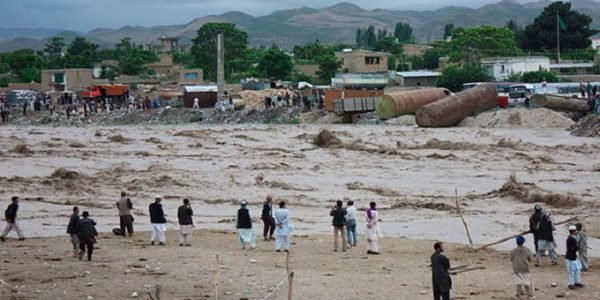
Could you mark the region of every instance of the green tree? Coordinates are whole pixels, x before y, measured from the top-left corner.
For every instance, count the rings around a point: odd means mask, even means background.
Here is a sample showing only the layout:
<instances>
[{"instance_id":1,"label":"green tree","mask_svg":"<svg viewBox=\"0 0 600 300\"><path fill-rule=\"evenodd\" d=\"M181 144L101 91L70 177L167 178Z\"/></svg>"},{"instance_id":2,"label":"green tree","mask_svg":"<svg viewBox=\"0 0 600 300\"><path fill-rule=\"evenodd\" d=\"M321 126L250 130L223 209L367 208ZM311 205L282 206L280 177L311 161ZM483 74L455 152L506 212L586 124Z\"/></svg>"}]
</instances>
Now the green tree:
<instances>
[{"instance_id":1,"label":"green tree","mask_svg":"<svg viewBox=\"0 0 600 300\"><path fill-rule=\"evenodd\" d=\"M44 51L48 58L47 67L50 69L57 69L64 68L65 62L63 50L65 46L64 38L59 36L51 37L45 45Z\"/></svg>"},{"instance_id":2,"label":"green tree","mask_svg":"<svg viewBox=\"0 0 600 300\"><path fill-rule=\"evenodd\" d=\"M547 71L541 70L543 71L538 71L526 72L522 74L520 80L527 83L537 83L541 82L545 80L549 83L553 83L559 81L557 77L554 73Z\"/></svg>"},{"instance_id":3,"label":"green tree","mask_svg":"<svg viewBox=\"0 0 600 300\"><path fill-rule=\"evenodd\" d=\"M223 33L224 41L224 56L225 62L230 61L236 61L240 69L246 69L247 64L246 59L248 40L248 33L235 28L235 24L227 23L205 23L197 32L197 36L193 39L191 51L194 56L194 65L203 69L205 78L212 80L216 80L217 76L217 37L218 33Z\"/></svg>"},{"instance_id":4,"label":"green tree","mask_svg":"<svg viewBox=\"0 0 600 300\"><path fill-rule=\"evenodd\" d=\"M468 64L461 66L454 64L449 66L443 71L441 76L437 79L437 87L444 87L454 92L459 92L462 88L464 83L473 82L485 82L491 79L484 69L478 64Z\"/></svg>"},{"instance_id":5,"label":"green tree","mask_svg":"<svg viewBox=\"0 0 600 300\"><path fill-rule=\"evenodd\" d=\"M22 49L6 54L5 58L10 70L17 78L18 82L32 82L30 81L40 82L41 78L41 70L45 68L47 63L45 58L42 54L31 49Z\"/></svg>"},{"instance_id":6,"label":"green tree","mask_svg":"<svg viewBox=\"0 0 600 300\"><path fill-rule=\"evenodd\" d=\"M319 78L322 82L330 82L331 78L333 78L341 65L341 61L338 60L334 54L326 54L328 55L323 55L316 58L319 66L319 70L316 73Z\"/></svg>"},{"instance_id":7,"label":"green tree","mask_svg":"<svg viewBox=\"0 0 600 300\"><path fill-rule=\"evenodd\" d=\"M377 41L377 36L375 30L375 26L371 25L366 28L362 29L358 29L356 35L356 44L359 48L364 49L372 49L374 48Z\"/></svg>"},{"instance_id":8,"label":"green tree","mask_svg":"<svg viewBox=\"0 0 600 300\"><path fill-rule=\"evenodd\" d=\"M335 50L332 46L321 44L319 40L317 40L314 42L308 43L304 45L298 45L293 48L293 52L295 59L299 59L313 61L318 57L330 54L334 54Z\"/></svg>"},{"instance_id":9,"label":"green tree","mask_svg":"<svg viewBox=\"0 0 600 300\"><path fill-rule=\"evenodd\" d=\"M102 65L101 68L100 78L107 79L111 80L109 81L114 81L116 77L120 75L121 71L115 66L106 65Z\"/></svg>"},{"instance_id":10,"label":"green tree","mask_svg":"<svg viewBox=\"0 0 600 300\"><path fill-rule=\"evenodd\" d=\"M261 58L258 65L259 70L263 72L266 77L274 79L279 79L284 80L288 78L292 72L293 68L293 64L292 60L290 56L280 49L276 47L272 47L272 48L265 52Z\"/></svg>"},{"instance_id":11,"label":"green tree","mask_svg":"<svg viewBox=\"0 0 600 300\"><path fill-rule=\"evenodd\" d=\"M444 29L444 33L443 38L445 40L449 37L451 37L455 26L454 24L446 24Z\"/></svg>"},{"instance_id":12,"label":"green tree","mask_svg":"<svg viewBox=\"0 0 600 300\"><path fill-rule=\"evenodd\" d=\"M469 62L478 61L479 58L493 56L508 56L517 55L521 52L517 44L514 33L509 29L502 27L497 27L487 25L471 28L458 28L453 31L453 39L448 43L448 47L451 61L456 62L462 61Z\"/></svg>"},{"instance_id":13,"label":"green tree","mask_svg":"<svg viewBox=\"0 0 600 300\"><path fill-rule=\"evenodd\" d=\"M192 51L175 51L171 53L173 61L173 62L177 64L181 64L187 67L192 67L194 64L194 57L191 52Z\"/></svg>"},{"instance_id":14,"label":"green tree","mask_svg":"<svg viewBox=\"0 0 600 300\"><path fill-rule=\"evenodd\" d=\"M396 24L394 32L394 36L398 41L400 43L414 43L415 39L412 27L407 23L400 22Z\"/></svg>"},{"instance_id":15,"label":"green tree","mask_svg":"<svg viewBox=\"0 0 600 300\"><path fill-rule=\"evenodd\" d=\"M564 26L560 30L560 45L561 49L582 49L587 48L591 45L590 37L598 33L598 30L591 29L592 18L577 11L571 10L571 2L566 2L558 1L552 3L543 9L540 15L536 17L533 23L525 27L523 37L520 42L522 48L528 50L543 51L556 50L557 42L557 13Z\"/></svg>"},{"instance_id":16,"label":"green tree","mask_svg":"<svg viewBox=\"0 0 600 300\"><path fill-rule=\"evenodd\" d=\"M131 38L127 37L121 40L116 46L115 53L118 63L118 70L125 75L139 75L148 74L152 72L144 65L160 60L158 57L153 51L145 50L140 46L138 46L131 42Z\"/></svg>"},{"instance_id":17,"label":"green tree","mask_svg":"<svg viewBox=\"0 0 600 300\"><path fill-rule=\"evenodd\" d=\"M439 67L439 59L442 55L441 56L441 51L435 48L434 49L430 49L425 51L423 55L423 64L422 69L431 69L429 70L438 69Z\"/></svg>"},{"instance_id":18,"label":"green tree","mask_svg":"<svg viewBox=\"0 0 600 300\"><path fill-rule=\"evenodd\" d=\"M76 37L67 47L65 58L65 66L71 68L92 68L95 62L99 61L97 53L98 45L90 42L81 37Z\"/></svg>"}]
</instances>

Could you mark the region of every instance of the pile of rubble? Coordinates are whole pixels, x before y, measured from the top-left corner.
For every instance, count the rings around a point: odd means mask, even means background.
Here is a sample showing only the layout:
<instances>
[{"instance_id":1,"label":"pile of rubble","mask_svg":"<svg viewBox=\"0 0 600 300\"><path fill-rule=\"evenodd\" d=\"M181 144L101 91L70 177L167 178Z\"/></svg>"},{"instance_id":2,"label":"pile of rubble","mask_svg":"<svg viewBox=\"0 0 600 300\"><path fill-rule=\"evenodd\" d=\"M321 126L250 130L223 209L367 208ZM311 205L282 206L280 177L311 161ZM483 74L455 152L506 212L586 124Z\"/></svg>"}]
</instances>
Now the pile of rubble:
<instances>
[{"instance_id":1,"label":"pile of rubble","mask_svg":"<svg viewBox=\"0 0 600 300\"><path fill-rule=\"evenodd\" d=\"M206 110L202 111L202 115L198 122L206 124L223 123L229 124L244 123L284 124L296 124L300 123L301 108L297 107L278 107L271 109L264 109L260 110L256 109L235 111L230 111Z\"/></svg>"},{"instance_id":2,"label":"pile of rubble","mask_svg":"<svg viewBox=\"0 0 600 300\"><path fill-rule=\"evenodd\" d=\"M162 108L151 110L136 110L132 111L122 110L118 110L107 114L103 113L96 113L87 118L82 115L72 116L67 119L65 114L61 113L56 113L51 116L46 112L30 114L26 117L21 115L14 117L11 116L10 124L20 125L76 126L97 125L134 125L138 124L151 125L167 124L204 123L210 124L217 123L226 123L230 124L241 123L266 123L295 124L300 122L301 108L297 107L279 107L271 109L254 109L223 112L215 109L206 109L200 110L173 108Z\"/></svg>"},{"instance_id":3,"label":"pile of rubble","mask_svg":"<svg viewBox=\"0 0 600 300\"><path fill-rule=\"evenodd\" d=\"M587 116L581 119L575 124L568 129L572 135L583 137L600 137L600 115L596 114L588 114Z\"/></svg>"},{"instance_id":4,"label":"pile of rubble","mask_svg":"<svg viewBox=\"0 0 600 300\"><path fill-rule=\"evenodd\" d=\"M514 108L510 109L505 109L488 111L473 117L468 117L461 122L458 126L465 127L494 128L567 128L575 123L570 118L558 112L545 108L528 109L526 108Z\"/></svg>"},{"instance_id":5,"label":"pile of rubble","mask_svg":"<svg viewBox=\"0 0 600 300\"><path fill-rule=\"evenodd\" d=\"M285 89L266 89L264 90L260 90L256 91L252 90L245 90L240 93L240 96L245 104L245 109L248 110L265 108L265 97L270 97L278 95L282 97L287 93L289 94L292 99L296 95L293 91Z\"/></svg>"}]
</instances>

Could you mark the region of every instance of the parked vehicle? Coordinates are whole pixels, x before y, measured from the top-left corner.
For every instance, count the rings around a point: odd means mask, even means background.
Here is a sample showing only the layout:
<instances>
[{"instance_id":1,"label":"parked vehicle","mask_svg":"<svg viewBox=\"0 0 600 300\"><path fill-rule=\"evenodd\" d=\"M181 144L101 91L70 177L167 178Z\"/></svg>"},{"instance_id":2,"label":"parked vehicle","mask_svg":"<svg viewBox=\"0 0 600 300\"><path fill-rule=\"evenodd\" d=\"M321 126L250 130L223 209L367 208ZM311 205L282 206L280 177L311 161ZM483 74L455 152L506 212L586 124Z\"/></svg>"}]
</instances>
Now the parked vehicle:
<instances>
[{"instance_id":1,"label":"parked vehicle","mask_svg":"<svg viewBox=\"0 0 600 300\"><path fill-rule=\"evenodd\" d=\"M510 86L509 101L508 105L512 107L512 106L516 106L523 105L529 107L529 101L531 97L535 94L535 90L533 85L531 84L519 83L521 84L514 84Z\"/></svg>"},{"instance_id":2,"label":"parked vehicle","mask_svg":"<svg viewBox=\"0 0 600 300\"><path fill-rule=\"evenodd\" d=\"M88 89L81 94L84 99L102 100L107 97L113 101L117 101L122 103L128 101L129 89L127 85L117 84L106 84L104 85L96 85L88 87Z\"/></svg>"}]
</instances>

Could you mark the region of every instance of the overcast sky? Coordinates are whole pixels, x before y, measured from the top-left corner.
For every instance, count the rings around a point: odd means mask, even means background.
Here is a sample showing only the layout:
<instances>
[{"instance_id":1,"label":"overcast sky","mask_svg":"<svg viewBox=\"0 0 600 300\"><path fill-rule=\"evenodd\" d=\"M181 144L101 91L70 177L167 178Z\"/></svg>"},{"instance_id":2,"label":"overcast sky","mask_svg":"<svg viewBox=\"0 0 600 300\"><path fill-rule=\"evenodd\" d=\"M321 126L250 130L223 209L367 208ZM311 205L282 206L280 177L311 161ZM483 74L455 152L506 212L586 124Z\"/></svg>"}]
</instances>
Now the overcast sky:
<instances>
[{"instance_id":1,"label":"overcast sky","mask_svg":"<svg viewBox=\"0 0 600 300\"><path fill-rule=\"evenodd\" d=\"M32 28L36 27L57 28L84 31L100 27L116 28L128 25L141 25L145 26L181 24L186 23L198 17L213 14L218 14L235 10L244 12L255 16L268 14L275 10L294 8L301 6L320 8L329 6L342 1L330 0L305 0L301 1L293 0L0 0L0 27L25 27ZM367 9L383 8L404 9L434 9L450 5L477 7L490 3L498 2L500 0L434 0L424 1L415 6L416 1L402 0L345 0Z\"/></svg>"}]
</instances>

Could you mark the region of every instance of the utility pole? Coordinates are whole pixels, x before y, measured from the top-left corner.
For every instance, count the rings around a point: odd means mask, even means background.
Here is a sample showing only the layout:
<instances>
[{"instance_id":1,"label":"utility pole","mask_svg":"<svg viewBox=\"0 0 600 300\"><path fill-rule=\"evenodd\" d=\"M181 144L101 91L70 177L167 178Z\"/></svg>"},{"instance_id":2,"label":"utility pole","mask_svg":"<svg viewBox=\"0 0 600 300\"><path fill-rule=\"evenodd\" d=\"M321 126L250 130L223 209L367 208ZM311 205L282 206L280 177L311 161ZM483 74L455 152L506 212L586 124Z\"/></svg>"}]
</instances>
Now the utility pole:
<instances>
[{"instance_id":1,"label":"utility pole","mask_svg":"<svg viewBox=\"0 0 600 300\"><path fill-rule=\"evenodd\" d=\"M218 96L219 100L223 101L224 91L224 50L223 37L223 33L218 33L217 38L217 78Z\"/></svg>"}]
</instances>

